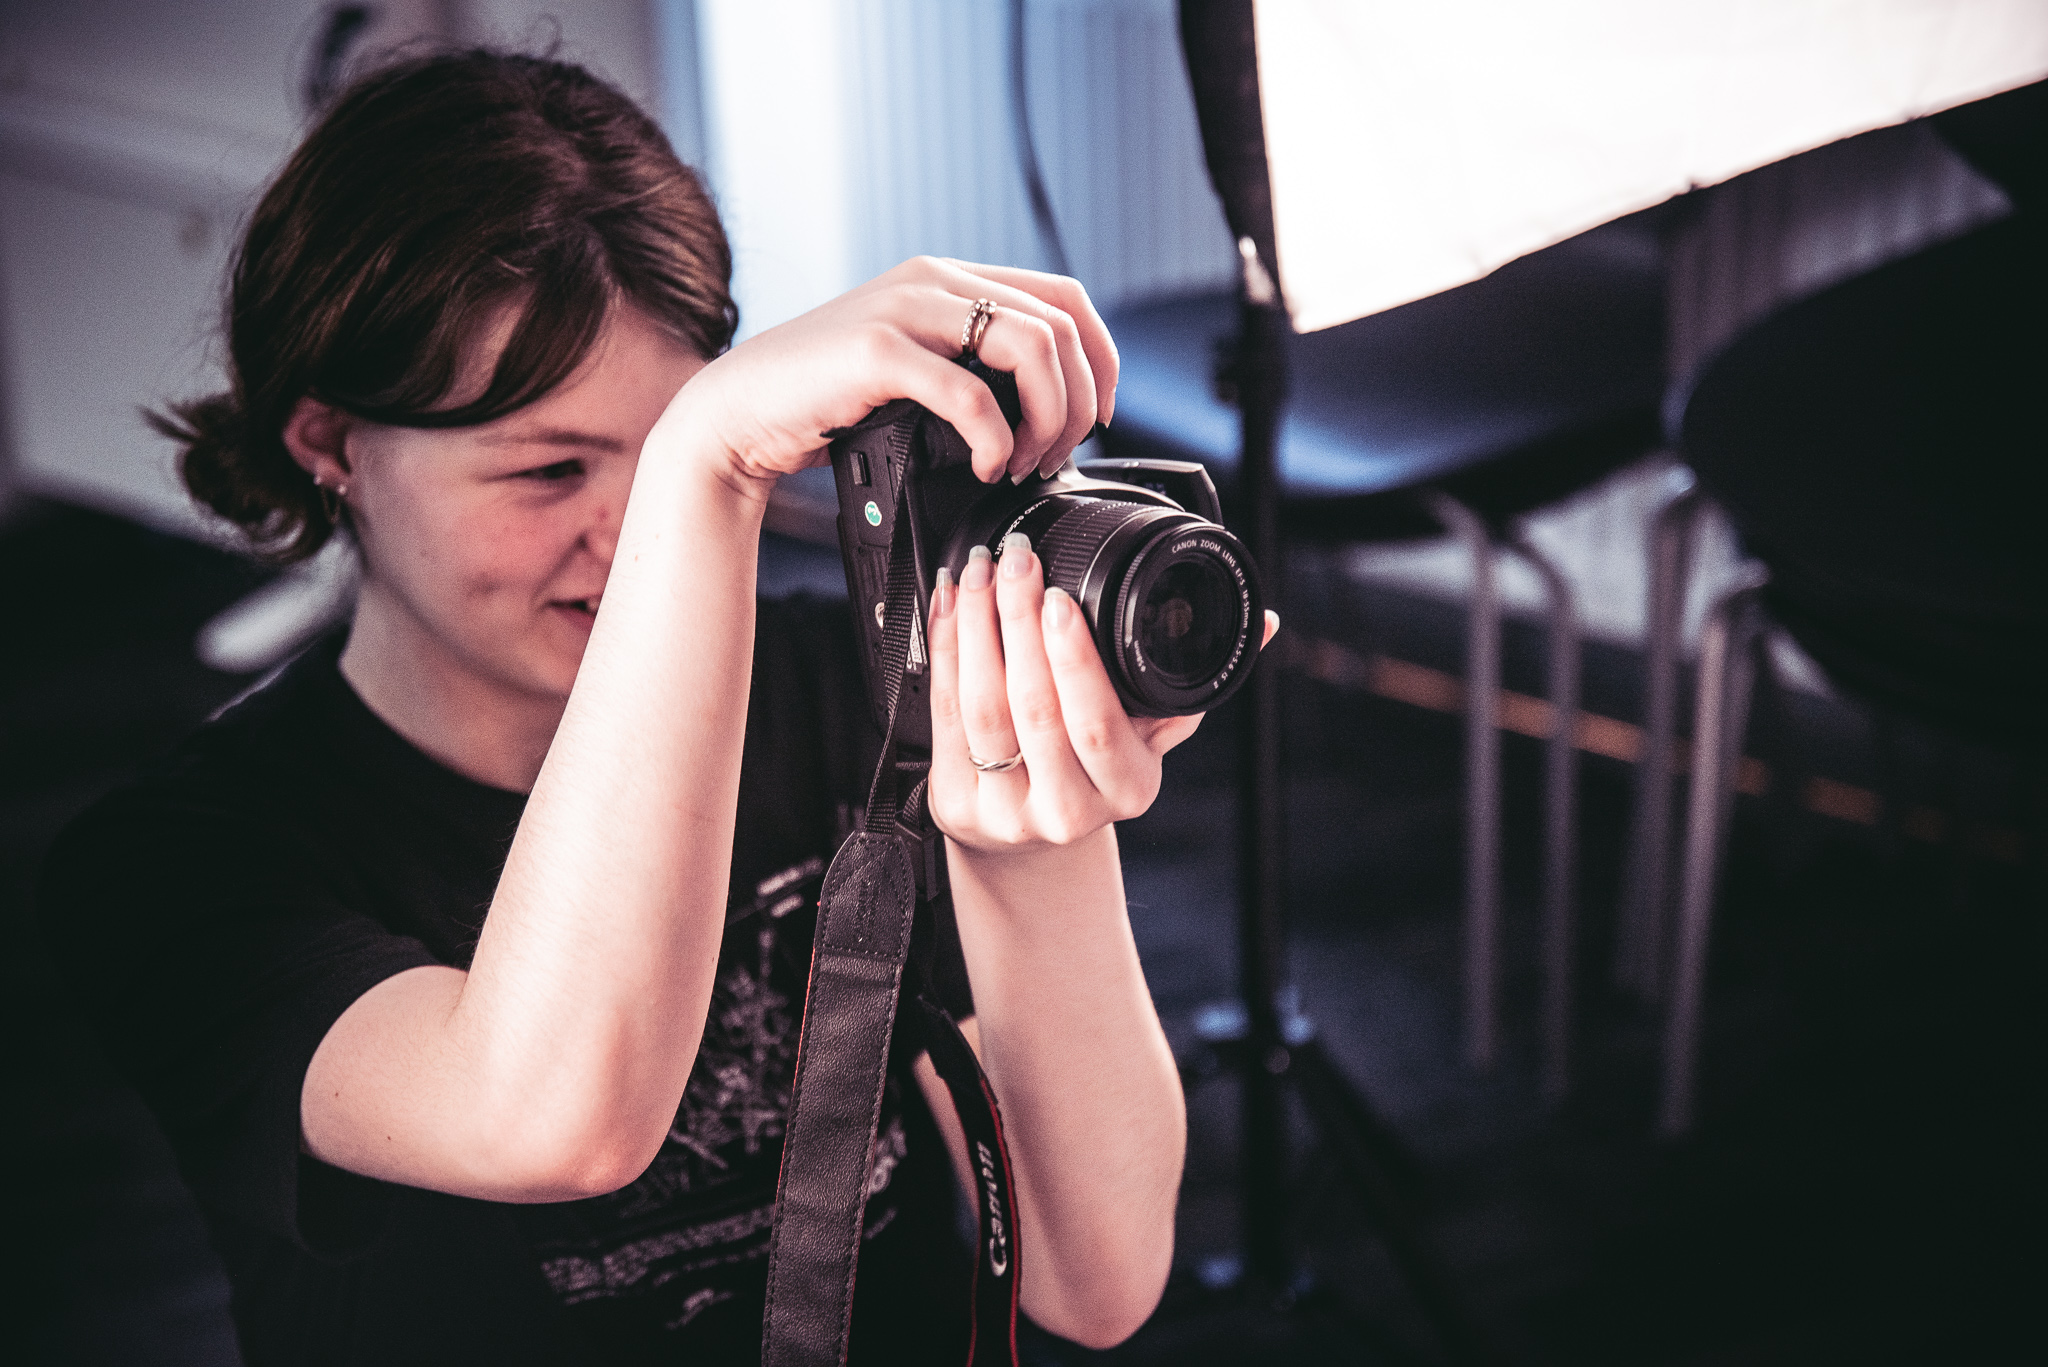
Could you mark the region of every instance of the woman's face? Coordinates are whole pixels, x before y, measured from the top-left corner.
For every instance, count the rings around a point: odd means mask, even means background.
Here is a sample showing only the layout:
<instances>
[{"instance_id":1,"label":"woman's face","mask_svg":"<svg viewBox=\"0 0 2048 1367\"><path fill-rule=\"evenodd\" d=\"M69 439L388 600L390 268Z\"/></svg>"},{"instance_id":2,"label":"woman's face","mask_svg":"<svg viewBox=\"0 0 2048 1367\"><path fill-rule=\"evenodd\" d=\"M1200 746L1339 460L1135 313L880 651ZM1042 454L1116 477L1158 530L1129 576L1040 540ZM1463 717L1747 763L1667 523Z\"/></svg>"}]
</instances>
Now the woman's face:
<instances>
[{"instance_id":1,"label":"woman's face","mask_svg":"<svg viewBox=\"0 0 2048 1367\"><path fill-rule=\"evenodd\" d=\"M629 306L619 306L578 370L543 399L491 423L464 429L430 430L355 424L347 437L347 499L366 567L357 627L390 634L412 669L456 670L470 677L419 684L483 684L488 691L565 699L575 677L608 575L642 443L673 396L706 362ZM508 309L467 360L462 390L480 390L513 322ZM365 622L365 609L380 615L374 627Z\"/></svg>"}]
</instances>

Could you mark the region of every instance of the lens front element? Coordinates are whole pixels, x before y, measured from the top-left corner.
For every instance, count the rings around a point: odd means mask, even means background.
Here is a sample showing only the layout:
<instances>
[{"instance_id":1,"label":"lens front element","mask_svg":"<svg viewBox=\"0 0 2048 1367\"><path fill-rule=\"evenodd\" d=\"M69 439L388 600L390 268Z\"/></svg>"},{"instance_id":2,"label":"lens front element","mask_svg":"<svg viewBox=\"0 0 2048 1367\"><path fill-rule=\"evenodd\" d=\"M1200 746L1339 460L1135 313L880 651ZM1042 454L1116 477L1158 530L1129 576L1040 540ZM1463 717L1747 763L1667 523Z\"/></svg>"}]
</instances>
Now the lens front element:
<instances>
[{"instance_id":1,"label":"lens front element","mask_svg":"<svg viewBox=\"0 0 2048 1367\"><path fill-rule=\"evenodd\" d=\"M1150 665L1175 683L1186 687L1214 677L1227 662L1238 635L1238 593L1236 585L1215 561L1190 559L1173 563L1154 579L1136 614L1136 645Z\"/></svg>"}]
</instances>

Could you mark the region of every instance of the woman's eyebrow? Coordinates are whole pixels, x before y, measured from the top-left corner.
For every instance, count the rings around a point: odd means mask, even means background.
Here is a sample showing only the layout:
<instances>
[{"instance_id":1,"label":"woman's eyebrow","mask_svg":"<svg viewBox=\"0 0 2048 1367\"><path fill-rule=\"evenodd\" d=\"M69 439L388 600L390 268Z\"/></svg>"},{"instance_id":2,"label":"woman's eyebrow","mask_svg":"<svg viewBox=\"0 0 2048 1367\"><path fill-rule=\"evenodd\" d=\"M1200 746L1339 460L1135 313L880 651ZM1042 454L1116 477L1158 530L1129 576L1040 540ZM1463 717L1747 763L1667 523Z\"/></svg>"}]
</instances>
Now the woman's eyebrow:
<instances>
[{"instance_id":1,"label":"woman's eyebrow","mask_svg":"<svg viewBox=\"0 0 2048 1367\"><path fill-rule=\"evenodd\" d=\"M542 446L590 449L612 453L620 453L626 451L626 442L614 437L570 429L549 428L509 432L484 438L483 444L491 446Z\"/></svg>"}]
</instances>

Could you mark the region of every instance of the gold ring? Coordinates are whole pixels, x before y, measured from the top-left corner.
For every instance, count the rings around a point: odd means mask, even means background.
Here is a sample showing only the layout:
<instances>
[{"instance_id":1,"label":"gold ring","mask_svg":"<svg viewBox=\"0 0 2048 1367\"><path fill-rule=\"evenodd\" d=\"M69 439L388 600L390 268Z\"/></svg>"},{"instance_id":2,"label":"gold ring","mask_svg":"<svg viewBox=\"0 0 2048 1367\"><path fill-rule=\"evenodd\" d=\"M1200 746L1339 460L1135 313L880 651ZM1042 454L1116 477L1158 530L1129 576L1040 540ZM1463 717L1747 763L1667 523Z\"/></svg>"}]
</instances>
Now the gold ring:
<instances>
[{"instance_id":1,"label":"gold ring","mask_svg":"<svg viewBox=\"0 0 2048 1367\"><path fill-rule=\"evenodd\" d=\"M982 298L976 300L963 326L961 341L961 359L978 360L978 351L989 325L999 307L993 300Z\"/></svg>"}]
</instances>

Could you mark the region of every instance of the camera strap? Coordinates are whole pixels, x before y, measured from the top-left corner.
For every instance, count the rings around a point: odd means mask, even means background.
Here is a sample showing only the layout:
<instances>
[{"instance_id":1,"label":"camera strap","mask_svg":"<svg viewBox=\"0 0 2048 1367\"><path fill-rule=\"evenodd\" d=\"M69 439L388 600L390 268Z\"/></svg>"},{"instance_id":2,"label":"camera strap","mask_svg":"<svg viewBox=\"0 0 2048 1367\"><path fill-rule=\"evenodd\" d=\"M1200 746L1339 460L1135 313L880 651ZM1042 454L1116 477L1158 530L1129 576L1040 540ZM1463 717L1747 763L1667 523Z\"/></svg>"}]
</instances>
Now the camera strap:
<instances>
[{"instance_id":1,"label":"camera strap","mask_svg":"<svg viewBox=\"0 0 2048 1367\"><path fill-rule=\"evenodd\" d=\"M1014 1367L1019 1258L1012 1173L993 1090L954 1020L931 1001L929 957L935 937L935 902L944 895L944 853L924 803L928 764L899 755L897 708L919 634L915 557L903 479L899 477L884 611L889 721L863 824L837 851L823 883L770 1239L763 1344L763 1367L837 1367L846 1360L873 1151L904 971L916 945L916 996L902 1016L948 1088L962 1125L974 1174L979 1228L971 1305L970 1367ZM914 667L924 668L920 641Z\"/></svg>"}]
</instances>

